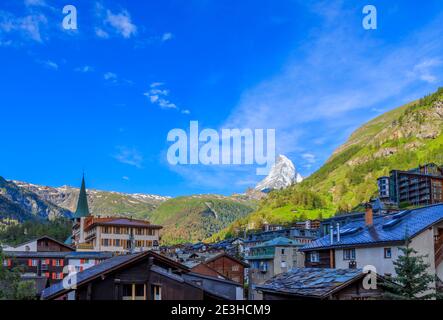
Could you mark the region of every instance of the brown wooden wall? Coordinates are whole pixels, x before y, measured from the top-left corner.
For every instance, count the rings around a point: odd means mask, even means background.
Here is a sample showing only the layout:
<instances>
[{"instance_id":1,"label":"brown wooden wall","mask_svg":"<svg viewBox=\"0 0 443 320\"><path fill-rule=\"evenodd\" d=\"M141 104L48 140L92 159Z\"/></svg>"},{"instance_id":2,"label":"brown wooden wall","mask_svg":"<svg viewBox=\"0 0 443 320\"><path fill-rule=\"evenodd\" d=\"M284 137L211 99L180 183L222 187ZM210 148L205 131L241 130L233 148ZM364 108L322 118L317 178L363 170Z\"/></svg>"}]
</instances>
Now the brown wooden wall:
<instances>
[{"instance_id":1,"label":"brown wooden wall","mask_svg":"<svg viewBox=\"0 0 443 320\"><path fill-rule=\"evenodd\" d=\"M40 252L64 252L73 251L73 249L68 248L50 239L39 239L37 242L37 251Z\"/></svg>"},{"instance_id":2,"label":"brown wooden wall","mask_svg":"<svg viewBox=\"0 0 443 320\"><path fill-rule=\"evenodd\" d=\"M334 268L335 264L333 260L334 255L334 251L332 250L322 250L317 252L319 252L319 262L310 262L310 252L305 252L305 267L310 268Z\"/></svg>"},{"instance_id":3,"label":"brown wooden wall","mask_svg":"<svg viewBox=\"0 0 443 320\"><path fill-rule=\"evenodd\" d=\"M215 270L219 273L234 281L239 283L244 284L244 266L240 263L226 256L222 256L207 263L208 266Z\"/></svg>"}]
</instances>

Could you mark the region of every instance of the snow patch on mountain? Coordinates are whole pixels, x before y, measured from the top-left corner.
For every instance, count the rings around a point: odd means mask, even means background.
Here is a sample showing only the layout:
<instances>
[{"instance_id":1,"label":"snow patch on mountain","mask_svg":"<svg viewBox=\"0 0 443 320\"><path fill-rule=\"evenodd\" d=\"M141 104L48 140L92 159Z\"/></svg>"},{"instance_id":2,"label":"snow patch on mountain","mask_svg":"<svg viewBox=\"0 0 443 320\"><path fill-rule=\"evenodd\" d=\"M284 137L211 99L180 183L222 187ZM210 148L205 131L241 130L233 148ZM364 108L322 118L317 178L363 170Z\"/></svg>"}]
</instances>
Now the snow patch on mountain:
<instances>
[{"instance_id":1,"label":"snow patch on mountain","mask_svg":"<svg viewBox=\"0 0 443 320\"><path fill-rule=\"evenodd\" d=\"M303 179L301 175L297 172L294 165L290 159L283 155L279 155L275 163L271 169L267 177L257 184L254 190L265 192L276 189L282 189L286 188L295 183L300 183Z\"/></svg>"}]
</instances>

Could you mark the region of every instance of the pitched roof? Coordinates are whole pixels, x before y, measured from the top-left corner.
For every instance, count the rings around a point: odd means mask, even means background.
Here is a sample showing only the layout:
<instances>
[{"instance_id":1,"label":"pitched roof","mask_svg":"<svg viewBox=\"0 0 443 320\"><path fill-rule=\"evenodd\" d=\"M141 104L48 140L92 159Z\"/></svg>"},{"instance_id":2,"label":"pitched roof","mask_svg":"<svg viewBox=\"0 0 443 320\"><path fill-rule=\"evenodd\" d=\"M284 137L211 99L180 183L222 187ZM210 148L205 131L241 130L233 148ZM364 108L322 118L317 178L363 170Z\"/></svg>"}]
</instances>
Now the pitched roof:
<instances>
[{"instance_id":1,"label":"pitched roof","mask_svg":"<svg viewBox=\"0 0 443 320\"><path fill-rule=\"evenodd\" d=\"M341 288L365 276L361 269L340 269L318 268L300 268L296 269L293 269L288 272L280 274L267 281L262 285L257 285L255 289L267 292L317 298L324 298Z\"/></svg>"},{"instance_id":2,"label":"pitched roof","mask_svg":"<svg viewBox=\"0 0 443 320\"><path fill-rule=\"evenodd\" d=\"M141 227L157 229L161 229L163 227L162 226L150 224L150 222L149 221L141 220L126 218L113 217L105 218L97 218L93 217L91 223L86 226L85 229L86 230L96 225L109 226L135 227Z\"/></svg>"},{"instance_id":3,"label":"pitched roof","mask_svg":"<svg viewBox=\"0 0 443 320\"><path fill-rule=\"evenodd\" d=\"M337 235L335 230L334 235L334 240L331 244L330 235L325 236L314 241L306 245L299 250L304 251L308 251L322 249L361 246L368 246L386 243L399 243L404 242L406 238L410 239L413 238L427 228L439 222L443 221L443 204L436 204L415 209L402 211L392 215L374 217L374 223L371 227L366 226L364 221L357 221L347 224L340 229L340 241L337 241Z\"/></svg>"},{"instance_id":4,"label":"pitched roof","mask_svg":"<svg viewBox=\"0 0 443 320\"><path fill-rule=\"evenodd\" d=\"M81 187L78 200L77 207L77 208L73 216L74 220L76 218L86 217L90 215L87 198L84 175L82 181Z\"/></svg>"},{"instance_id":5,"label":"pitched roof","mask_svg":"<svg viewBox=\"0 0 443 320\"><path fill-rule=\"evenodd\" d=\"M301 244L294 240L293 240L283 237L278 237L271 240L267 241L262 244L252 247L253 248L267 247L282 246L296 246Z\"/></svg>"},{"instance_id":6,"label":"pitched roof","mask_svg":"<svg viewBox=\"0 0 443 320\"><path fill-rule=\"evenodd\" d=\"M62 246L71 250L72 251L74 251L74 249L70 246L51 237L46 235L44 236L43 236L29 240L23 243L17 245L17 246L11 248L16 248L22 246L23 246L30 243L44 239L47 239L52 241Z\"/></svg>"},{"instance_id":7,"label":"pitched roof","mask_svg":"<svg viewBox=\"0 0 443 320\"><path fill-rule=\"evenodd\" d=\"M110 273L123 267L130 263L138 261L148 256L153 256L157 260L165 262L172 266L173 265L189 273L189 268L158 254L152 251L146 251L141 253L133 254L121 255L105 260L99 264L85 270L76 274L77 287L78 287L103 275ZM63 281L61 281L44 290L42 293L42 299L50 299L61 295L72 290L69 288L64 288Z\"/></svg>"}]
</instances>

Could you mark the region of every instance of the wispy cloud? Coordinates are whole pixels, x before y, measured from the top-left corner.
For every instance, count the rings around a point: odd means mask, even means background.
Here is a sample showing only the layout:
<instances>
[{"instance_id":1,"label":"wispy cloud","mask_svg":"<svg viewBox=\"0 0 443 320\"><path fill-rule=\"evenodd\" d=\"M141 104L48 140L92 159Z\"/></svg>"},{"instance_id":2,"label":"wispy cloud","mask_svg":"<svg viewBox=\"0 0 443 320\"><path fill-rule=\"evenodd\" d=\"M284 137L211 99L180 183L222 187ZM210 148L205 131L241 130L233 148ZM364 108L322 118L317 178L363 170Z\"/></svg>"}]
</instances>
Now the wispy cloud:
<instances>
[{"instance_id":1,"label":"wispy cloud","mask_svg":"<svg viewBox=\"0 0 443 320\"><path fill-rule=\"evenodd\" d=\"M109 38L111 33L112 34L123 37L123 38L128 39L136 35L138 28L132 21L130 13L124 9L117 13L112 12L111 10L107 9L100 3L96 3L96 15L100 21L100 25L95 28L96 35L101 38Z\"/></svg>"},{"instance_id":2,"label":"wispy cloud","mask_svg":"<svg viewBox=\"0 0 443 320\"><path fill-rule=\"evenodd\" d=\"M84 66L78 67L74 69L74 71L84 73L86 73L94 71L94 68L88 65L86 65Z\"/></svg>"},{"instance_id":3,"label":"wispy cloud","mask_svg":"<svg viewBox=\"0 0 443 320\"><path fill-rule=\"evenodd\" d=\"M162 36L161 41L163 42L173 39L173 34L169 32L165 33Z\"/></svg>"},{"instance_id":4,"label":"wispy cloud","mask_svg":"<svg viewBox=\"0 0 443 320\"><path fill-rule=\"evenodd\" d=\"M13 15L14 14L4 11L0 11L0 43L7 44L14 44L19 45L25 42L31 41L32 42L42 43L44 39L41 31L47 27L48 20L45 15L41 14L26 15L22 17Z\"/></svg>"},{"instance_id":5,"label":"wispy cloud","mask_svg":"<svg viewBox=\"0 0 443 320\"><path fill-rule=\"evenodd\" d=\"M276 154L284 154L305 169L304 175L308 175L330 156L333 150L349 136L361 124L375 116L374 110L384 108L394 108L396 103L405 97L414 99L433 90L437 84L442 82L443 67L439 58L443 53L443 29L439 27L443 24L442 14L420 30L406 34L403 41L394 45L381 42L368 31L354 27L362 24L355 16L355 8L346 7L343 1L318 3L299 1L303 8L320 17L320 23L315 25L315 30L307 30L307 38L302 46L297 47L278 73L245 90L231 114L220 126L220 128L267 128L276 130ZM235 184L240 175L231 174L236 170L230 166L217 166L212 169L202 166L193 166L191 175L189 168L172 169L190 181L197 175L201 181L213 180L215 173L223 177L224 183ZM256 169L250 168L240 174L243 181L247 175L252 180L259 178L250 173ZM311 152L312 146L316 146L315 154Z\"/></svg>"},{"instance_id":6,"label":"wispy cloud","mask_svg":"<svg viewBox=\"0 0 443 320\"><path fill-rule=\"evenodd\" d=\"M38 63L44 66L49 69L56 70L60 69L59 68L59 66L56 62L49 60L37 60L37 64Z\"/></svg>"},{"instance_id":7,"label":"wispy cloud","mask_svg":"<svg viewBox=\"0 0 443 320\"><path fill-rule=\"evenodd\" d=\"M154 82L150 84L150 89L146 92L142 94L147 97L151 103L158 106L163 109L174 109L179 111L183 114L190 114L190 111L186 109L182 110L174 103L168 97L170 92L169 89L164 88L164 83L160 82Z\"/></svg>"},{"instance_id":8,"label":"wispy cloud","mask_svg":"<svg viewBox=\"0 0 443 320\"><path fill-rule=\"evenodd\" d=\"M116 74L112 72L106 72L103 76L106 81L109 81L113 83L116 83L118 78L117 74Z\"/></svg>"},{"instance_id":9,"label":"wispy cloud","mask_svg":"<svg viewBox=\"0 0 443 320\"><path fill-rule=\"evenodd\" d=\"M135 148L131 148L124 146L118 146L117 148L118 152L113 156L116 160L124 164L125 164L136 167L137 168L142 168L143 160L144 160L142 154Z\"/></svg>"}]
</instances>

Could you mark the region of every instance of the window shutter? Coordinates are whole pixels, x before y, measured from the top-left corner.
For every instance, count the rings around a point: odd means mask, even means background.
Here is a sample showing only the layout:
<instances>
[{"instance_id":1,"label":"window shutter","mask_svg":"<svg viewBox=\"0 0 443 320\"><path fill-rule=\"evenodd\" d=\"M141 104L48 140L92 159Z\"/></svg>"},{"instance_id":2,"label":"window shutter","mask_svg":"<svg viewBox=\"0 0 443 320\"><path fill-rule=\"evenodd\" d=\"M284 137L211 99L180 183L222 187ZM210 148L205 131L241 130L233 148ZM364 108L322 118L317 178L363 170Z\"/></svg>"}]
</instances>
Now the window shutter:
<instances>
[{"instance_id":1,"label":"window shutter","mask_svg":"<svg viewBox=\"0 0 443 320\"><path fill-rule=\"evenodd\" d=\"M82 265L80 268L80 272L81 272L85 269L84 268Z\"/></svg>"},{"instance_id":2,"label":"window shutter","mask_svg":"<svg viewBox=\"0 0 443 320\"><path fill-rule=\"evenodd\" d=\"M80 259L80 263L83 264L84 264L85 260L86 259Z\"/></svg>"},{"instance_id":3,"label":"window shutter","mask_svg":"<svg viewBox=\"0 0 443 320\"><path fill-rule=\"evenodd\" d=\"M46 265L48 265L49 267L50 263L50 259L46 259L45 261Z\"/></svg>"},{"instance_id":4,"label":"window shutter","mask_svg":"<svg viewBox=\"0 0 443 320\"><path fill-rule=\"evenodd\" d=\"M46 278L49 278L50 276L49 272L46 272L45 275Z\"/></svg>"},{"instance_id":5,"label":"window shutter","mask_svg":"<svg viewBox=\"0 0 443 320\"><path fill-rule=\"evenodd\" d=\"M8 262L8 267L11 267L12 263L12 260L10 259L8 259L7 264Z\"/></svg>"},{"instance_id":6,"label":"window shutter","mask_svg":"<svg viewBox=\"0 0 443 320\"><path fill-rule=\"evenodd\" d=\"M64 261L62 258L60 261L60 266L64 266Z\"/></svg>"},{"instance_id":7,"label":"window shutter","mask_svg":"<svg viewBox=\"0 0 443 320\"><path fill-rule=\"evenodd\" d=\"M52 274L52 279L54 279L54 281L57 277L55 272L53 273Z\"/></svg>"},{"instance_id":8,"label":"window shutter","mask_svg":"<svg viewBox=\"0 0 443 320\"><path fill-rule=\"evenodd\" d=\"M52 266L55 267L56 265L56 261L54 258L52 261Z\"/></svg>"},{"instance_id":9,"label":"window shutter","mask_svg":"<svg viewBox=\"0 0 443 320\"><path fill-rule=\"evenodd\" d=\"M28 259L28 266L30 266L31 268L32 264L32 259Z\"/></svg>"}]
</instances>

